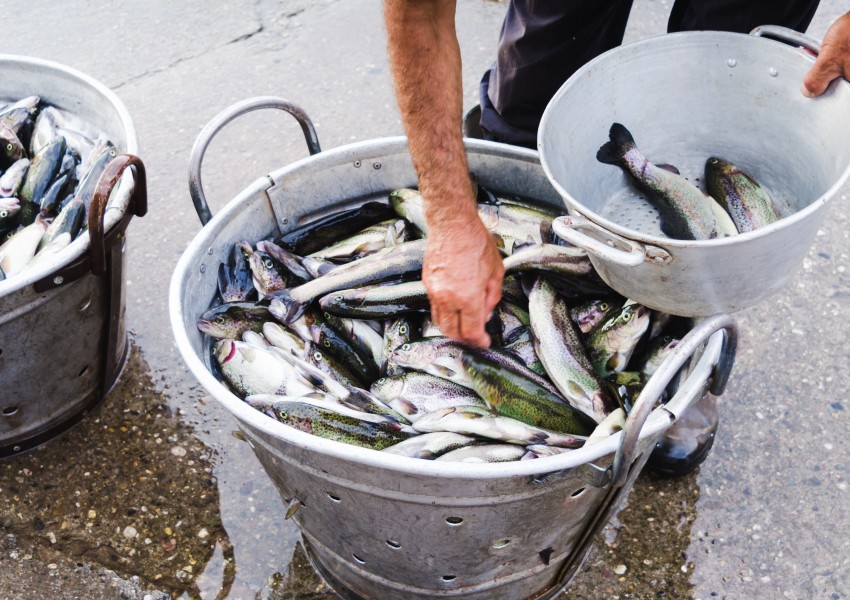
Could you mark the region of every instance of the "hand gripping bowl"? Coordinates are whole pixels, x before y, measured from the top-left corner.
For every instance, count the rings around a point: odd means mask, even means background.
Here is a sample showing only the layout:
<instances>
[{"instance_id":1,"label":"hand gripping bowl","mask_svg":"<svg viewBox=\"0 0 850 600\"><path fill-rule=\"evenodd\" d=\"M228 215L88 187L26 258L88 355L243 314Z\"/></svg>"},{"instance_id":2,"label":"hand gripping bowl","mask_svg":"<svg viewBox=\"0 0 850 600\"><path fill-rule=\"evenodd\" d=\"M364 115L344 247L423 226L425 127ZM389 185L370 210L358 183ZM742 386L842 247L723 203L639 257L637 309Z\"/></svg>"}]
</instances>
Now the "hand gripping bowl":
<instances>
[{"instance_id":1,"label":"hand gripping bowl","mask_svg":"<svg viewBox=\"0 0 850 600\"><path fill-rule=\"evenodd\" d=\"M244 101L220 113L199 135L191 156L190 185L198 214L206 224L190 243L175 269L170 288L170 316L179 351L196 378L232 415L286 503L301 502L293 517L301 530L312 563L343 598L404 599L461 598L474 600L544 598L556 596L580 565L594 537L626 495L660 434L704 392L721 393L733 360L737 331L730 316L718 315L697 324L647 386L630 415L626 430L597 444L555 457L503 464L455 464L400 457L320 438L291 428L255 410L234 395L210 372L209 345L195 325L198 317L215 296L218 267L238 240L256 241L278 235L319 216L369 200L386 200L391 189L417 185L405 138L376 139L321 152L312 124L301 110L280 99L264 97ZM234 118L250 110L275 107L291 112L300 122L313 156L259 178L212 218L201 188L200 167L205 149L217 131ZM535 152L482 141L466 140L469 166L487 186L497 191L517 193L557 206L561 203L541 169ZM678 396L664 407L652 410L665 385L692 353L705 348Z\"/></svg>"},{"instance_id":2,"label":"hand gripping bowl","mask_svg":"<svg viewBox=\"0 0 850 600\"><path fill-rule=\"evenodd\" d=\"M51 439L73 425L105 397L115 383L125 363L128 345L124 320L125 288L123 273L126 230L133 216L144 216L146 209L145 173L142 162L135 154L138 150L136 132L124 105L107 87L84 74L57 63L15 55L0 55L0 98L3 102L37 95L48 104L77 116L104 133L123 153L113 158L100 178L89 210L88 229L52 259L0 282L0 378L5 392L0 397L0 458L20 453ZM110 200L111 191L117 183L117 194Z\"/></svg>"},{"instance_id":3,"label":"hand gripping bowl","mask_svg":"<svg viewBox=\"0 0 850 600\"><path fill-rule=\"evenodd\" d=\"M814 58L797 46L816 52L819 44L790 30L765 26L748 35L722 32L685 32L656 37L611 50L583 66L559 89L545 110L537 136L542 167L565 203L570 214L552 224L557 235L587 250L599 274L616 291L640 303L671 314L697 316L744 310L782 288L802 261L831 203L850 173L850 83L842 79L833 82L822 97L810 99L799 93L803 78ZM619 168L597 162L596 155L614 121L629 127L641 151L653 162L674 164L692 183L701 178L706 159L714 154L738 164L771 192L785 218L754 231L727 238L702 241L673 240L660 234L657 211L639 195Z\"/></svg>"}]
</instances>

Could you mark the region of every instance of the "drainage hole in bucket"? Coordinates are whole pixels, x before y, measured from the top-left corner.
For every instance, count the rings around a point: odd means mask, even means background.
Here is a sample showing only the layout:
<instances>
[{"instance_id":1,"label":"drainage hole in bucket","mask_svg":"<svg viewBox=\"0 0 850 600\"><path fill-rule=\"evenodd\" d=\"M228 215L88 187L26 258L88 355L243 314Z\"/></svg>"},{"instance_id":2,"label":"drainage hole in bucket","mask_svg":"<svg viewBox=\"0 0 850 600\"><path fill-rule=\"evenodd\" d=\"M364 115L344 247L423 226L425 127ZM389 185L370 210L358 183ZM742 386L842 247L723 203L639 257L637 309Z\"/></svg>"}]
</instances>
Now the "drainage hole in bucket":
<instances>
[{"instance_id":1,"label":"drainage hole in bucket","mask_svg":"<svg viewBox=\"0 0 850 600\"><path fill-rule=\"evenodd\" d=\"M356 554L352 553L352 558L357 562L360 564L366 564L366 561L357 556Z\"/></svg>"},{"instance_id":2,"label":"drainage hole in bucket","mask_svg":"<svg viewBox=\"0 0 850 600\"><path fill-rule=\"evenodd\" d=\"M504 548L510 544L512 540L505 538L507 539L503 539L497 540L493 543L493 548L496 549L500 549Z\"/></svg>"},{"instance_id":3,"label":"drainage hole in bucket","mask_svg":"<svg viewBox=\"0 0 850 600\"><path fill-rule=\"evenodd\" d=\"M401 549L401 544L395 541L391 540L386 540L386 544L391 548L396 550Z\"/></svg>"},{"instance_id":4,"label":"drainage hole in bucket","mask_svg":"<svg viewBox=\"0 0 850 600\"><path fill-rule=\"evenodd\" d=\"M330 499L334 502L338 503L341 502L341 498L338 496L330 492L326 492L329 499Z\"/></svg>"},{"instance_id":5,"label":"drainage hole in bucket","mask_svg":"<svg viewBox=\"0 0 850 600\"><path fill-rule=\"evenodd\" d=\"M86 366L82 368L78 374L78 377L82 377L88 372L89 368L90 367Z\"/></svg>"},{"instance_id":6,"label":"drainage hole in bucket","mask_svg":"<svg viewBox=\"0 0 850 600\"><path fill-rule=\"evenodd\" d=\"M462 524L463 523L463 519L459 517L450 517L446 519L446 523L451 526L458 526Z\"/></svg>"},{"instance_id":7,"label":"drainage hole in bucket","mask_svg":"<svg viewBox=\"0 0 850 600\"><path fill-rule=\"evenodd\" d=\"M8 407L7 407L2 410L2 414L5 416L11 416L18 412L18 407L16 406L10 406Z\"/></svg>"},{"instance_id":8,"label":"drainage hole in bucket","mask_svg":"<svg viewBox=\"0 0 850 600\"><path fill-rule=\"evenodd\" d=\"M586 488L582 487L572 492L570 496L573 498L576 498L582 495L586 490Z\"/></svg>"},{"instance_id":9,"label":"drainage hole in bucket","mask_svg":"<svg viewBox=\"0 0 850 600\"><path fill-rule=\"evenodd\" d=\"M441 580L446 583L454 581L457 577L454 575L445 575L441 577Z\"/></svg>"}]
</instances>

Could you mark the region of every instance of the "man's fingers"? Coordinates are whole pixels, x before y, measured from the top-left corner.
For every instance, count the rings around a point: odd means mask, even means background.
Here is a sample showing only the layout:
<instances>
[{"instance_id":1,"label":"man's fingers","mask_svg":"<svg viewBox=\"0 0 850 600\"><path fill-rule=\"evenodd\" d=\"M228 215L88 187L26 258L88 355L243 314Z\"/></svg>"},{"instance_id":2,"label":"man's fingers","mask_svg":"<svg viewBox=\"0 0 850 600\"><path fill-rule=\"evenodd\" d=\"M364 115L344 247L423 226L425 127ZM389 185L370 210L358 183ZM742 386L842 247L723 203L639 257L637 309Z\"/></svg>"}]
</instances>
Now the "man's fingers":
<instances>
[{"instance_id":1,"label":"man's fingers","mask_svg":"<svg viewBox=\"0 0 850 600\"><path fill-rule=\"evenodd\" d=\"M830 82L842 75L842 69L840 63L830 59L828 55L822 54L804 77L801 91L805 97L813 97L821 95L827 88Z\"/></svg>"},{"instance_id":2,"label":"man's fingers","mask_svg":"<svg viewBox=\"0 0 850 600\"><path fill-rule=\"evenodd\" d=\"M502 277L492 278L488 280L485 292L484 305L484 312L487 314L491 314L501 298L502 286Z\"/></svg>"},{"instance_id":3,"label":"man's fingers","mask_svg":"<svg viewBox=\"0 0 850 600\"><path fill-rule=\"evenodd\" d=\"M485 314L480 307L478 308L458 312L461 339L467 343L478 347L485 348L489 347L491 339L484 329L485 322L484 318Z\"/></svg>"}]
</instances>

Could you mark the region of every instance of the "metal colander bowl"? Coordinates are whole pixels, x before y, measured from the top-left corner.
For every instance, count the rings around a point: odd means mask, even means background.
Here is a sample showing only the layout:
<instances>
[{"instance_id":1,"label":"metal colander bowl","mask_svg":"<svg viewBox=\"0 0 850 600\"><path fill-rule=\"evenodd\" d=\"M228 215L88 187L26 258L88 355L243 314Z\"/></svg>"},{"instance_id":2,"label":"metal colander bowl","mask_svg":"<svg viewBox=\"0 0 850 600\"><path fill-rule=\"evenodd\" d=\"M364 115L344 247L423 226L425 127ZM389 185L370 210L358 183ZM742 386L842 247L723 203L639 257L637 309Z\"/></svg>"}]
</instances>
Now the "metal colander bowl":
<instances>
[{"instance_id":1,"label":"metal colander bowl","mask_svg":"<svg viewBox=\"0 0 850 600\"><path fill-rule=\"evenodd\" d=\"M204 340L195 323L216 293L216 272L235 242L273 237L330 211L371 199L386 199L390 190L418 183L404 138L378 139L321 152L311 124L302 111L277 98L257 98L235 105L211 121L196 141L190 171L191 189L202 221L210 216L200 182L200 165L206 146L222 125L250 110L275 106L298 116L314 156L259 178L221 210L192 240L175 269L170 288L170 315L179 350L195 377L232 415L286 503L300 507L293 517L301 530L313 564L345 598L406 599L447 598L517 600L554 595L579 567L595 534L626 495L659 435L708 388L720 394L732 361L736 330L729 316L718 316L697 324L653 378L633 410L625 433L556 457L503 464L455 464L400 457L320 438L285 426L245 404L211 373ZM467 140L469 166L491 189L533 197L556 207L560 202L544 176L535 152L487 142ZM675 400L649 414L667 382L696 350L706 348Z\"/></svg>"}]
</instances>

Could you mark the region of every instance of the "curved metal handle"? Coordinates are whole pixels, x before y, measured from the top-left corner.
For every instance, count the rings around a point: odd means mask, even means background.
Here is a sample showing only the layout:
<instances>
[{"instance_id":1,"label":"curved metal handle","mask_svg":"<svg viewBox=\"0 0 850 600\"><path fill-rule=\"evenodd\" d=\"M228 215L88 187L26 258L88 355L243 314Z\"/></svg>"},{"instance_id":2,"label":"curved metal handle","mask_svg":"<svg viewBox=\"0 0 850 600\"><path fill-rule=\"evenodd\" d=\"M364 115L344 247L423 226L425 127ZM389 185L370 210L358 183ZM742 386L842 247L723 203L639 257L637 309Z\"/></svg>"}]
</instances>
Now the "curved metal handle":
<instances>
[{"instance_id":1,"label":"curved metal handle","mask_svg":"<svg viewBox=\"0 0 850 600\"><path fill-rule=\"evenodd\" d=\"M226 125L238 117L249 112L260 109L273 108L279 109L289 113L297 120L301 127L310 155L318 154L321 150L313 123L301 108L281 98L269 96L261 96L244 100L230 106L211 119L198 135L191 151L189 169L189 182L190 194L202 225L206 225L212 217L202 186L201 167L204 156L208 146L217 133Z\"/></svg>"},{"instance_id":2,"label":"curved metal handle","mask_svg":"<svg viewBox=\"0 0 850 600\"><path fill-rule=\"evenodd\" d=\"M646 258L646 249L641 245L633 241L614 234L591 221L582 217L570 215L555 218L552 223L552 230L560 238L575 246L609 261L625 266L636 266L642 264ZM579 231L581 229L587 229L604 238L608 238L607 242ZM629 249L628 251L617 248L616 243Z\"/></svg>"},{"instance_id":3,"label":"curved metal handle","mask_svg":"<svg viewBox=\"0 0 850 600\"><path fill-rule=\"evenodd\" d=\"M802 47L816 55L820 54L821 45L819 41L813 38L789 28L775 25L767 25L757 27L750 32L750 36L763 37L785 43L789 45Z\"/></svg>"},{"instance_id":4,"label":"curved metal handle","mask_svg":"<svg viewBox=\"0 0 850 600\"><path fill-rule=\"evenodd\" d=\"M97 276L102 276L106 271L107 266L106 259L107 251L103 219L111 192L120 179L127 167L131 166L135 167L134 190L125 213L141 217L147 213L147 201L146 174L144 164L138 156L127 154L121 154L112 159L107 165L98 180L88 212L88 227L90 238L89 254L91 263L91 272Z\"/></svg>"},{"instance_id":5,"label":"curved metal handle","mask_svg":"<svg viewBox=\"0 0 850 600\"><path fill-rule=\"evenodd\" d=\"M683 338L669 358L665 360L640 393L628 416L622 435L621 443L616 452L612 469L612 485L617 488L625 483L640 433L646 420L654 408L656 401L679 370L702 344L716 332L723 329L725 333L720 357L710 376L710 392L716 395L722 395L734 362L738 335L737 324L729 314L718 314L703 320ZM689 389L694 396L702 389L702 385L691 385L691 374L679 390Z\"/></svg>"}]
</instances>

